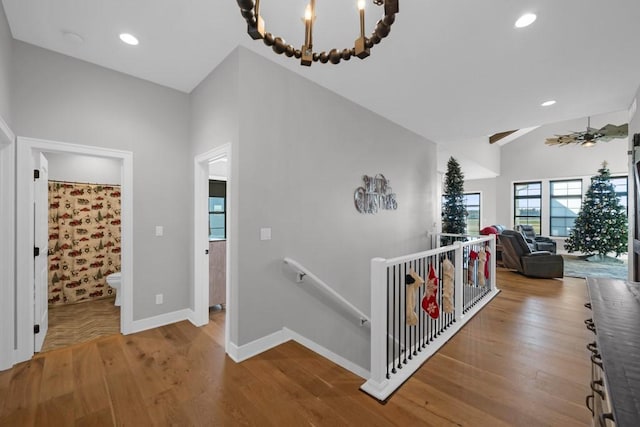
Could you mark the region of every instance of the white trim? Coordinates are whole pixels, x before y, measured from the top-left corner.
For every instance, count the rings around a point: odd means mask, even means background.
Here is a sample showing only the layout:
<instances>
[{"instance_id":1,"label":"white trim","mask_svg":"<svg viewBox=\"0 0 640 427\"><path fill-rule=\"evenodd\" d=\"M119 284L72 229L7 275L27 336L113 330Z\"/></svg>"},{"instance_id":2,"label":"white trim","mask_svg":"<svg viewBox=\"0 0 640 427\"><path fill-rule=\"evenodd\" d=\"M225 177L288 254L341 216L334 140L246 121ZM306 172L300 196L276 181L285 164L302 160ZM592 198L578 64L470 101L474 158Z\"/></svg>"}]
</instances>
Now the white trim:
<instances>
[{"instance_id":1,"label":"white trim","mask_svg":"<svg viewBox=\"0 0 640 427\"><path fill-rule=\"evenodd\" d=\"M18 137L16 147L17 156L16 171L16 236L21 237L16 239L16 282L22 285L17 286L16 305L16 335L17 339L14 355L14 364L30 359L34 354L33 341L33 286L29 286L33 279L33 259L32 255L33 229L33 210L31 206L33 201L32 170L32 153L39 152L67 153L118 159L122 161L121 221L122 243L121 261L122 279L121 331L124 335L133 331L133 152L90 146L22 137Z\"/></svg>"},{"instance_id":2,"label":"white trim","mask_svg":"<svg viewBox=\"0 0 640 427\"><path fill-rule=\"evenodd\" d=\"M241 346L230 343L227 353L234 362L239 363L287 342L292 340L347 370L364 379L369 378L369 371L350 361L315 342L284 326L283 329L263 337Z\"/></svg>"},{"instance_id":3,"label":"white trim","mask_svg":"<svg viewBox=\"0 0 640 427\"><path fill-rule=\"evenodd\" d=\"M0 115L0 145L7 145L12 143L15 141L16 137L4 119Z\"/></svg>"},{"instance_id":4,"label":"white trim","mask_svg":"<svg viewBox=\"0 0 640 427\"><path fill-rule=\"evenodd\" d=\"M10 368L13 364L14 334L14 308L13 304L15 292L15 282L14 278L15 264L15 218L14 214L15 198L15 136L4 119L0 116L0 295L3 295L0 299L0 371Z\"/></svg>"},{"instance_id":5,"label":"white trim","mask_svg":"<svg viewBox=\"0 0 640 427\"><path fill-rule=\"evenodd\" d=\"M229 343L227 353L234 362L239 363L286 342L291 339L285 332L285 328L241 346L238 346L233 343Z\"/></svg>"},{"instance_id":6,"label":"white trim","mask_svg":"<svg viewBox=\"0 0 640 427\"><path fill-rule=\"evenodd\" d=\"M143 319L133 321L129 331L129 333L135 333L151 329L186 320L190 320L190 313L193 312L189 309L182 309L172 312L166 313Z\"/></svg>"},{"instance_id":7,"label":"white trim","mask_svg":"<svg viewBox=\"0 0 640 427\"><path fill-rule=\"evenodd\" d=\"M452 338L459 332L466 323L470 320L495 297L500 293L499 289L494 288L490 293L481 300L481 303L475 305L459 319L460 324L453 328L449 328L428 345L419 356L408 361L404 366L402 370L400 370L389 379L378 382L372 379L368 380L359 388L382 402L385 400L406 381L432 356L438 351Z\"/></svg>"},{"instance_id":8,"label":"white trim","mask_svg":"<svg viewBox=\"0 0 640 427\"><path fill-rule=\"evenodd\" d=\"M235 352L236 346L231 343L231 330L237 330L237 300L232 283L234 276L232 269L233 261L233 248L235 248L235 239L233 217L235 195L232 190L233 178L233 168L232 147L231 143L227 143L194 157L194 243L193 254L194 262L193 305L190 320L194 325L199 326L207 324L209 320L208 310L209 306L209 260L205 253L209 250L208 229L208 209L207 205L208 195L209 167L210 161L223 157L228 159L226 222L226 294L225 327L225 350L228 354L231 351Z\"/></svg>"},{"instance_id":9,"label":"white trim","mask_svg":"<svg viewBox=\"0 0 640 427\"><path fill-rule=\"evenodd\" d=\"M364 379L369 378L369 371L324 347L309 339L285 327L283 331L288 338L295 341L301 345L318 354L358 376Z\"/></svg>"}]
</instances>

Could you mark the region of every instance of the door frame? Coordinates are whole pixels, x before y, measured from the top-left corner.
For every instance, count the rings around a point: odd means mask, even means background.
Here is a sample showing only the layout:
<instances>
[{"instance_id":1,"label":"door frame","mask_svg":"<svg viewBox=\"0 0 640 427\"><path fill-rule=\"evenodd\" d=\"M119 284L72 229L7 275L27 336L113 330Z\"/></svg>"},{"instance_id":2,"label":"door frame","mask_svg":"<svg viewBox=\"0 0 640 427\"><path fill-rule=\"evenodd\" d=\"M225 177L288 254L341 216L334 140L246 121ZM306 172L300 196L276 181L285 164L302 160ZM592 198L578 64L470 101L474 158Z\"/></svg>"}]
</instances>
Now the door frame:
<instances>
[{"instance_id":1,"label":"door frame","mask_svg":"<svg viewBox=\"0 0 640 427\"><path fill-rule=\"evenodd\" d=\"M227 177L226 215L226 289L225 332L225 352L228 352L230 340L230 330L237 330L237 299L231 283L233 276L231 269L235 235L233 228L235 224L233 220L235 195L232 190L233 176L232 147L230 142L195 156L194 161L194 264L193 304L194 316L191 322L198 326L207 324L209 320L208 312L209 306L209 259L205 252L209 250L208 231L208 211L209 177L209 162L222 157L227 157L228 172Z\"/></svg>"},{"instance_id":2,"label":"door frame","mask_svg":"<svg viewBox=\"0 0 640 427\"><path fill-rule=\"evenodd\" d=\"M34 352L41 352L48 329L48 253L49 229L48 231L49 217L48 186L49 172L48 160L42 151L34 154L33 160L34 172L37 168L40 172L38 180L33 182L34 192L34 246L40 248L38 256L33 258L34 262L34 315L33 322L40 327L39 333L33 335L34 341ZM39 206L41 202L44 206ZM37 219L35 216L37 212Z\"/></svg>"},{"instance_id":3,"label":"door frame","mask_svg":"<svg viewBox=\"0 0 640 427\"><path fill-rule=\"evenodd\" d=\"M122 164L121 173L121 231L122 239L121 266L122 276L121 289L122 295L121 316L121 333L126 334L132 332L133 320L133 152L32 138L18 136L16 146L16 284L16 288L15 335L16 339L13 364L28 360L34 355L33 324L34 312L33 267L34 269L33 248L34 233L33 228L34 215L32 207L34 199L33 188L33 154L38 152L86 155L120 160Z\"/></svg>"},{"instance_id":4,"label":"door frame","mask_svg":"<svg viewBox=\"0 0 640 427\"><path fill-rule=\"evenodd\" d=\"M0 300L0 371L10 368L13 364L14 338L14 327L13 329L15 284L14 276L15 268L15 218L14 214L15 198L15 135L1 116L0 119L0 247L0 295L4 296Z\"/></svg>"}]
</instances>

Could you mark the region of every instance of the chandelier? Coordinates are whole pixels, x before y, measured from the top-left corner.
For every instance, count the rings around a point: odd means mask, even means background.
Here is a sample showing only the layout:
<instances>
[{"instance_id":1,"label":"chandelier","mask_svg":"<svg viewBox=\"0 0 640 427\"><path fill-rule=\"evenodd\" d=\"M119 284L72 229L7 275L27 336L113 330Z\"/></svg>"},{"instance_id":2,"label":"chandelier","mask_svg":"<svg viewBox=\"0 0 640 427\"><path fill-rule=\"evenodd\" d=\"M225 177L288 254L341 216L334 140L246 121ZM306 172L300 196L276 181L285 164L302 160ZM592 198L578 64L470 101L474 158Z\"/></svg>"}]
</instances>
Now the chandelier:
<instances>
[{"instance_id":1,"label":"chandelier","mask_svg":"<svg viewBox=\"0 0 640 427\"><path fill-rule=\"evenodd\" d=\"M262 39L265 45L270 46L275 53L300 59L303 66L310 66L314 62L338 64L342 60L347 61L353 56L363 59L370 55L370 49L388 35L395 20L395 15L399 10L399 0L373 0L374 4L378 6L384 5L384 16L378 21L374 30L369 37L365 37L365 0L357 0L360 22L360 36L356 39L353 48L335 49L318 53L313 51L313 27L315 20L315 0L311 0L306 8L304 16L305 29L304 38L304 44L299 50L283 39L265 31L265 23L260 14L260 0L236 0L247 23L247 31L250 37L255 40Z\"/></svg>"}]
</instances>

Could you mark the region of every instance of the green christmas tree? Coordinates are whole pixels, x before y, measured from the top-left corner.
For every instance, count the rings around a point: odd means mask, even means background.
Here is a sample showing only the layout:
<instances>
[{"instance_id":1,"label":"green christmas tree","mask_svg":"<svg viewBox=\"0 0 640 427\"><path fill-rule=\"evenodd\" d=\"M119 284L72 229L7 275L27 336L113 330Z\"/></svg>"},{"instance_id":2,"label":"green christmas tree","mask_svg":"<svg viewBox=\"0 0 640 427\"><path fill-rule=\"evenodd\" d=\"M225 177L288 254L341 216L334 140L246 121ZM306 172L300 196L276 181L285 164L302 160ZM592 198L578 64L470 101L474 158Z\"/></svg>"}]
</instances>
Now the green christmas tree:
<instances>
[{"instance_id":1,"label":"green christmas tree","mask_svg":"<svg viewBox=\"0 0 640 427\"><path fill-rule=\"evenodd\" d=\"M442 227L443 233L460 234L464 234L466 226L465 218L467 214L464 204L464 176L458 163L455 158L451 157L448 162L447 167L447 171L445 176L442 217ZM450 242L446 240L445 244Z\"/></svg>"},{"instance_id":2,"label":"green christmas tree","mask_svg":"<svg viewBox=\"0 0 640 427\"><path fill-rule=\"evenodd\" d=\"M571 231L565 245L568 252L578 251L590 255L598 254L601 258L610 253L615 253L616 257L627 252L628 234L627 218L624 206L620 202L610 181L611 176L606 162L603 162L602 168L598 170L598 175L591 178L591 184L586 194L582 208L575 221L574 227Z\"/></svg>"}]
</instances>

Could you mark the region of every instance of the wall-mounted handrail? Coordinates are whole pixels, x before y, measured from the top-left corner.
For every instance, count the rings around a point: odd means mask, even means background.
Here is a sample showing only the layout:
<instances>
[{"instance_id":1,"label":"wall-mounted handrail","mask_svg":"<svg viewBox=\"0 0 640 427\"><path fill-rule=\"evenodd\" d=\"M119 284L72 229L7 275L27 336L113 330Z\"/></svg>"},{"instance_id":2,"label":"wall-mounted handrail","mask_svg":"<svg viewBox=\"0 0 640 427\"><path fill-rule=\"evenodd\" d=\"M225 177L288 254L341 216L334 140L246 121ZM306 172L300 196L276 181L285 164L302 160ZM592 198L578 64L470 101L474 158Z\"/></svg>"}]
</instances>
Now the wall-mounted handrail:
<instances>
[{"instance_id":1,"label":"wall-mounted handrail","mask_svg":"<svg viewBox=\"0 0 640 427\"><path fill-rule=\"evenodd\" d=\"M297 275L296 281L300 283L303 282L304 278L308 277L313 284L320 288L328 294L334 299L350 310L351 312L359 317L361 325L370 324L370 318L343 297L329 286L317 276L293 259L286 257L282 261L289 266Z\"/></svg>"}]
</instances>

